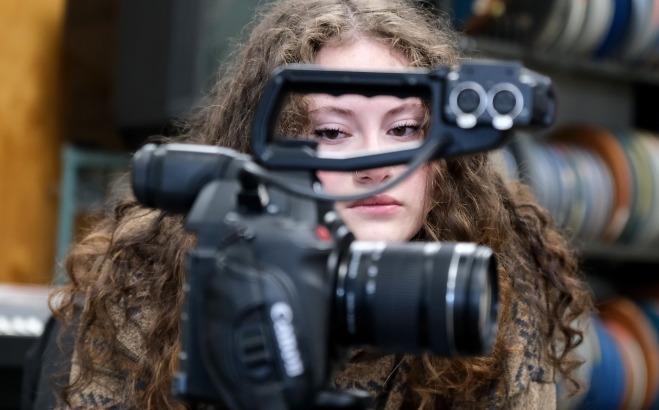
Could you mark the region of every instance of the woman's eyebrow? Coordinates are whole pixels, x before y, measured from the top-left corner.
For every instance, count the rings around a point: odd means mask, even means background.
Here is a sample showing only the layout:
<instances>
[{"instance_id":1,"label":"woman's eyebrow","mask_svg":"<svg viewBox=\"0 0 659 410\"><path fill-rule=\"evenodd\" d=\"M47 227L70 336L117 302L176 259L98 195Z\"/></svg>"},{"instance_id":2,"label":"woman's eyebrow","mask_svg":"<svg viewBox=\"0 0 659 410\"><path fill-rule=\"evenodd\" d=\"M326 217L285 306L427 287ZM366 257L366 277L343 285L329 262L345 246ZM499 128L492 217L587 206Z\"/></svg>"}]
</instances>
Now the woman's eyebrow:
<instances>
[{"instance_id":1,"label":"woman's eyebrow","mask_svg":"<svg viewBox=\"0 0 659 410\"><path fill-rule=\"evenodd\" d=\"M386 115L389 116L396 115L409 110L418 110L422 109L423 105L421 103L417 102L407 102L402 104L387 111Z\"/></svg>"},{"instance_id":2,"label":"woman's eyebrow","mask_svg":"<svg viewBox=\"0 0 659 410\"><path fill-rule=\"evenodd\" d=\"M309 111L310 114L319 111L325 112L334 113L345 116L354 116L354 112L352 110L336 106L328 105L324 106L322 106L315 109Z\"/></svg>"},{"instance_id":3,"label":"woman's eyebrow","mask_svg":"<svg viewBox=\"0 0 659 410\"><path fill-rule=\"evenodd\" d=\"M346 108L330 105L325 105L327 106L322 106L309 111L309 113L313 113L318 111L334 113L339 114L345 116L354 116L354 112L351 110ZM389 116L398 114L406 111L411 109L413 110L422 109L422 104L418 102L407 102L402 104L387 111L386 115Z\"/></svg>"}]
</instances>

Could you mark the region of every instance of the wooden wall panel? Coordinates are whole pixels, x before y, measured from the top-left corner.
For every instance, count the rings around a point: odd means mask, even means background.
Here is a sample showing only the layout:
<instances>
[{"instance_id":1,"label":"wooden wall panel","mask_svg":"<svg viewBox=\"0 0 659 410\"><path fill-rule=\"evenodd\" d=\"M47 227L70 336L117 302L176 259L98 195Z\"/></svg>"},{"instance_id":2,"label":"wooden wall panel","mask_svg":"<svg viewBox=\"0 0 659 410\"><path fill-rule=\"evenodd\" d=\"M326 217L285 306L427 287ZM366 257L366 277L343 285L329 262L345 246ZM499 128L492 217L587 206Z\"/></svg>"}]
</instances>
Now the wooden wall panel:
<instances>
[{"instance_id":1,"label":"wooden wall panel","mask_svg":"<svg viewBox=\"0 0 659 410\"><path fill-rule=\"evenodd\" d=\"M0 5L0 282L41 283L51 280L54 268L55 242L57 220L60 148L62 140L62 120L64 108L63 88L61 80L61 36L66 0L1 0Z\"/></svg>"}]
</instances>

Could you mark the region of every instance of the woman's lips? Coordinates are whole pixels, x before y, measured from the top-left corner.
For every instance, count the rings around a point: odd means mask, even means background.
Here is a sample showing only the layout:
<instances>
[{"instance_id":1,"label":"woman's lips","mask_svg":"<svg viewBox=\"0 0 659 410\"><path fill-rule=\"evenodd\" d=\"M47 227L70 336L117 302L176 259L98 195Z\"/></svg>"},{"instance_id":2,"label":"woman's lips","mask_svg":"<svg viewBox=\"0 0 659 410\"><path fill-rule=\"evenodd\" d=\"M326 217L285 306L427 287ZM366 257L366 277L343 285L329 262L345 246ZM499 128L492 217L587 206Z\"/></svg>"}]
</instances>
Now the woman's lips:
<instances>
[{"instance_id":1,"label":"woman's lips","mask_svg":"<svg viewBox=\"0 0 659 410\"><path fill-rule=\"evenodd\" d=\"M356 212L372 215L389 215L395 213L401 208L402 204L391 196L385 195L379 195L363 199L350 203L347 208Z\"/></svg>"}]
</instances>

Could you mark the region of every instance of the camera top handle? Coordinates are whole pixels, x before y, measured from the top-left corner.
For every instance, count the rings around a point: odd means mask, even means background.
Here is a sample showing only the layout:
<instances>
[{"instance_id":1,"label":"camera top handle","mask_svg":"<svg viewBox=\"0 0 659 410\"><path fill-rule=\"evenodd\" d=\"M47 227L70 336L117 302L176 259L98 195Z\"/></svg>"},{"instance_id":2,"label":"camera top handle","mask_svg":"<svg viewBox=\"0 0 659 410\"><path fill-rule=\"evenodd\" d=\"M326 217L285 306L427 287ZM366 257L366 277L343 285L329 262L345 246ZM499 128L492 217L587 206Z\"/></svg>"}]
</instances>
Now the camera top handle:
<instances>
[{"instance_id":1,"label":"camera top handle","mask_svg":"<svg viewBox=\"0 0 659 410\"><path fill-rule=\"evenodd\" d=\"M255 160L266 168L277 169L334 170L341 171L368 169L410 162L431 146L437 151L430 157L441 158L469 154L494 149L505 143L513 127L548 126L553 121L555 110L553 89L549 78L527 69L520 62L493 60L468 60L455 67L443 67L435 70L423 69L409 69L402 71L380 71L376 72L333 70L307 64L295 64L282 67L275 72L266 86L255 115L253 130L253 155ZM420 97L429 102L431 108L429 121L430 127L422 144L415 148L400 151L348 157L340 159L320 156L314 149L301 149L300 144L291 144L287 138L276 137L277 119L287 96L293 93L307 93L311 92L336 96L350 94L369 96L387 95L399 97Z\"/></svg>"}]
</instances>

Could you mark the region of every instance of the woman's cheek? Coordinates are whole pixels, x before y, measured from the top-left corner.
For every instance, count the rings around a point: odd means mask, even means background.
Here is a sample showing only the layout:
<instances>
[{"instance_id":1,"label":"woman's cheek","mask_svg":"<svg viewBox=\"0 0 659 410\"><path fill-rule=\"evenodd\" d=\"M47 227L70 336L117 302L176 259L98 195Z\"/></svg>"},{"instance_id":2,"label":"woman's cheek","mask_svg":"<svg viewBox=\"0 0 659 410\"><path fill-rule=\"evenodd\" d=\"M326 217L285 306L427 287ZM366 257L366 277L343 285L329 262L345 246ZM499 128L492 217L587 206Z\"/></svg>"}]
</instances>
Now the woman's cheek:
<instances>
[{"instance_id":1,"label":"woman's cheek","mask_svg":"<svg viewBox=\"0 0 659 410\"><path fill-rule=\"evenodd\" d=\"M325 191L330 194L340 194L345 193L345 189L347 185L347 179L350 178L350 173L343 172L321 171L317 171L316 175L318 179L321 183ZM343 186L343 192L341 191Z\"/></svg>"}]
</instances>

